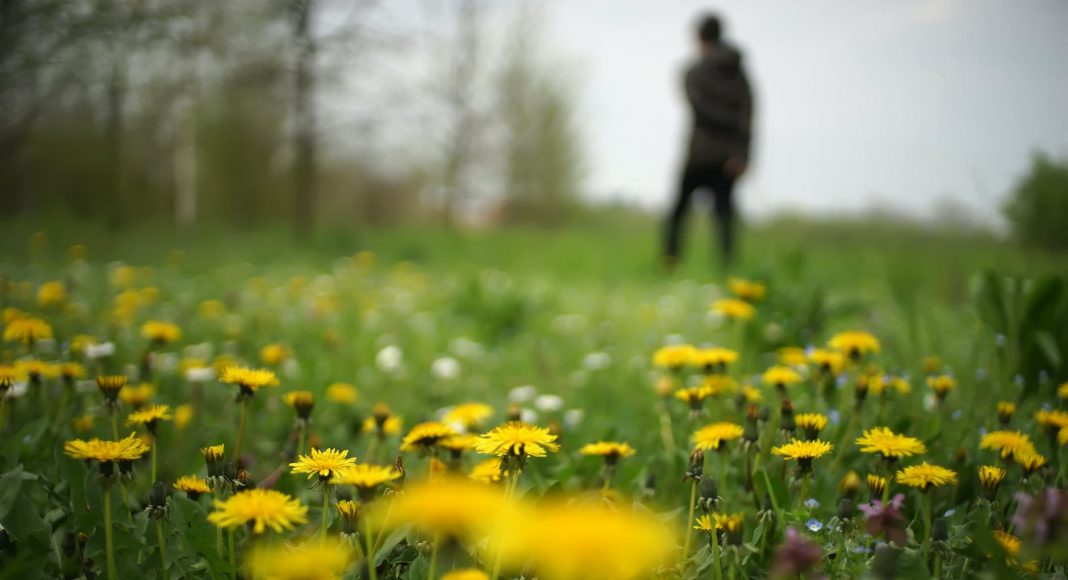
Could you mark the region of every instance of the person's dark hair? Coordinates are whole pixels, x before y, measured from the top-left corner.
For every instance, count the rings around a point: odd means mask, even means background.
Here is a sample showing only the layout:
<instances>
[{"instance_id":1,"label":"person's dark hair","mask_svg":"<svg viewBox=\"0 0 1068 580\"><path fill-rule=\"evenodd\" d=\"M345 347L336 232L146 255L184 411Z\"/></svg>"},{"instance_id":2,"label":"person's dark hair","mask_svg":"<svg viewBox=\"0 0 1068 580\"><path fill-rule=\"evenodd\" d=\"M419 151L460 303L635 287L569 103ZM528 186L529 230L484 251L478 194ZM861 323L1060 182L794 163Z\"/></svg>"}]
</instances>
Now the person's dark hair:
<instances>
[{"instance_id":1,"label":"person's dark hair","mask_svg":"<svg viewBox=\"0 0 1068 580\"><path fill-rule=\"evenodd\" d=\"M709 14L702 17L698 27L698 37L701 42L711 44L715 44L720 41L721 31L721 26L719 18L717 16Z\"/></svg>"}]
</instances>

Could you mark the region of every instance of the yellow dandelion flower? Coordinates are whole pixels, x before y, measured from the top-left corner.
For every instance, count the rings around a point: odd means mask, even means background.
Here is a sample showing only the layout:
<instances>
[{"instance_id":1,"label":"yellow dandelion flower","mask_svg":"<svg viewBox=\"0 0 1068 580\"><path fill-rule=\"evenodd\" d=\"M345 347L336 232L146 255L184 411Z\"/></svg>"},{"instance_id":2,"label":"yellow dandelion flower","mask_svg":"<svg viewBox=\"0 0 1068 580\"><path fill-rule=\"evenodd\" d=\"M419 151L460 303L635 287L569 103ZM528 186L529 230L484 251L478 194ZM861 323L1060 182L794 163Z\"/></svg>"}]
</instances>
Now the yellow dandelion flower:
<instances>
[{"instance_id":1,"label":"yellow dandelion flower","mask_svg":"<svg viewBox=\"0 0 1068 580\"><path fill-rule=\"evenodd\" d=\"M63 305L67 299L67 295L65 287L63 283L59 281L51 281L42 284L38 289L37 294L37 301L39 306L43 308L50 308Z\"/></svg>"},{"instance_id":2,"label":"yellow dandelion flower","mask_svg":"<svg viewBox=\"0 0 1068 580\"><path fill-rule=\"evenodd\" d=\"M1057 393L1058 398L1063 399L1068 399L1068 380L1058 386Z\"/></svg>"},{"instance_id":3,"label":"yellow dandelion flower","mask_svg":"<svg viewBox=\"0 0 1068 580\"><path fill-rule=\"evenodd\" d=\"M697 386L683 388L676 391L674 396L689 405L691 409L697 409L701 408L704 400L712 395L712 389L702 384Z\"/></svg>"},{"instance_id":4,"label":"yellow dandelion flower","mask_svg":"<svg viewBox=\"0 0 1068 580\"><path fill-rule=\"evenodd\" d=\"M309 455L299 455L297 461L289 464L294 474L307 474L309 480L316 475L322 481L329 481L338 474L356 465L356 457L348 457L348 450L329 449L312 449Z\"/></svg>"},{"instance_id":5,"label":"yellow dandelion flower","mask_svg":"<svg viewBox=\"0 0 1068 580\"><path fill-rule=\"evenodd\" d=\"M400 450L405 451L413 451L417 450L426 451L435 445L441 440L445 438L454 436L458 434L452 427L440 422L431 421L418 424L413 427L403 439Z\"/></svg>"},{"instance_id":6,"label":"yellow dandelion flower","mask_svg":"<svg viewBox=\"0 0 1068 580\"><path fill-rule=\"evenodd\" d=\"M697 518L693 527L693 529L710 533L714 532L719 530L713 517L709 514L704 514Z\"/></svg>"},{"instance_id":7,"label":"yellow dandelion flower","mask_svg":"<svg viewBox=\"0 0 1068 580\"><path fill-rule=\"evenodd\" d=\"M173 416L170 411L170 406L157 404L145 407L128 415L126 422L126 426L145 426L150 430L154 429L158 422L171 420Z\"/></svg>"},{"instance_id":8,"label":"yellow dandelion flower","mask_svg":"<svg viewBox=\"0 0 1068 580\"><path fill-rule=\"evenodd\" d=\"M839 489L844 495L851 496L859 490L861 483L858 473L850 469L839 482Z\"/></svg>"},{"instance_id":9,"label":"yellow dandelion flower","mask_svg":"<svg viewBox=\"0 0 1068 580\"><path fill-rule=\"evenodd\" d=\"M927 384L935 393L940 399L944 399L948 394L952 390L958 386L958 382L954 377L947 375L936 375L927 378Z\"/></svg>"},{"instance_id":10,"label":"yellow dandelion flower","mask_svg":"<svg viewBox=\"0 0 1068 580\"><path fill-rule=\"evenodd\" d=\"M997 466L987 465L983 465L978 468L978 475L981 486L987 494L988 499L993 499L1001 483L1005 478L1007 473L1005 469Z\"/></svg>"},{"instance_id":11,"label":"yellow dandelion flower","mask_svg":"<svg viewBox=\"0 0 1068 580\"><path fill-rule=\"evenodd\" d=\"M403 421L399 416L391 415L382 418L381 427L381 433L384 435L397 435L403 430ZM373 433L379 430L379 423L377 417L372 416L365 419L363 425L363 431L367 433Z\"/></svg>"},{"instance_id":12,"label":"yellow dandelion flower","mask_svg":"<svg viewBox=\"0 0 1068 580\"><path fill-rule=\"evenodd\" d=\"M86 376L86 370L82 364L75 362L63 362L58 365L59 374L65 379L69 381L82 378Z\"/></svg>"},{"instance_id":13,"label":"yellow dandelion flower","mask_svg":"<svg viewBox=\"0 0 1068 580\"><path fill-rule=\"evenodd\" d=\"M821 348L815 348L808 355L808 361L812 362L820 372L826 375L836 375L846 368L846 359L841 353L836 350L829 350Z\"/></svg>"},{"instance_id":14,"label":"yellow dandelion flower","mask_svg":"<svg viewBox=\"0 0 1068 580\"><path fill-rule=\"evenodd\" d=\"M804 474L811 470L813 460L827 454L833 450L833 444L823 441L806 441L794 440L789 443L778 447L774 447L771 451L772 454L781 456L785 459L797 461L799 467Z\"/></svg>"},{"instance_id":15,"label":"yellow dandelion flower","mask_svg":"<svg viewBox=\"0 0 1068 580\"><path fill-rule=\"evenodd\" d=\"M931 487L957 483L957 474L952 470L925 462L918 465L908 466L896 473L896 481L901 484L926 490Z\"/></svg>"},{"instance_id":16,"label":"yellow dandelion flower","mask_svg":"<svg viewBox=\"0 0 1068 580\"><path fill-rule=\"evenodd\" d=\"M225 303L220 300L214 299L209 299L201 302L198 307L198 315L205 320L214 320L225 314L227 309Z\"/></svg>"},{"instance_id":17,"label":"yellow dandelion flower","mask_svg":"<svg viewBox=\"0 0 1068 580\"><path fill-rule=\"evenodd\" d=\"M467 430L476 429L487 419L493 414L493 408L486 404L478 402L469 402L454 406L444 415L443 420L447 423L458 423L463 425Z\"/></svg>"},{"instance_id":18,"label":"yellow dandelion flower","mask_svg":"<svg viewBox=\"0 0 1068 580\"><path fill-rule=\"evenodd\" d=\"M484 483L496 483L509 475L508 470L503 467L501 458L493 457L480 462L469 472L468 476L470 479Z\"/></svg>"},{"instance_id":19,"label":"yellow dandelion flower","mask_svg":"<svg viewBox=\"0 0 1068 580\"><path fill-rule=\"evenodd\" d=\"M291 529L296 526L307 522L307 507L288 495L274 490L255 488L231 496L225 500L217 500L213 501L214 511L208 515L208 521L220 528L234 528L251 524L253 533L262 534L269 528L278 533Z\"/></svg>"},{"instance_id":20,"label":"yellow dandelion flower","mask_svg":"<svg viewBox=\"0 0 1068 580\"><path fill-rule=\"evenodd\" d=\"M335 382L328 386L326 390L326 397L330 400L336 403L350 405L354 403L358 400L358 392L355 386L342 382Z\"/></svg>"},{"instance_id":21,"label":"yellow dandelion flower","mask_svg":"<svg viewBox=\"0 0 1068 580\"><path fill-rule=\"evenodd\" d=\"M755 316L756 310L750 303L740 299L730 298L723 298L715 301L712 305L712 311L730 320L739 320L743 321L751 319Z\"/></svg>"},{"instance_id":22,"label":"yellow dandelion flower","mask_svg":"<svg viewBox=\"0 0 1068 580\"><path fill-rule=\"evenodd\" d=\"M3 340L6 342L15 342L27 344L32 344L41 340L52 338L53 334L52 327L46 322L38 318L28 317L20 317L7 322L3 334Z\"/></svg>"},{"instance_id":23,"label":"yellow dandelion flower","mask_svg":"<svg viewBox=\"0 0 1068 580\"><path fill-rule=\"evenodd\" d=\"M1002 458L1010 458L1017 455L1024 455L1037 453L1035 448L1028 435L1017 431L999 430L986 433L980 440L980 449L991 449L999 452Z\"/></svg>"},{"instance_id":24,"label":"yellow dandelion flower","mask_svg":"<svg viewBox=\"0 0 1068 580\"><path fill-rule=\"evenodd\" d=\"M777 353L779 362L782 365L793 367L804 365L807 361L806 350L800 347L788 346L779 349Z\"/></svg>"},{"instance_id":25,"label":"yellow dandelion flower","mask_svg":"<svg viewBox=\"0 0 1068 580\"><path fill-rule=\"evenodd\" d=\"M739 357L738 352L731 349L718 347L695 349L690 359L689 364L705 369L706 372L721 372L729 365L737 361Z\"/></svg>"},{"instance_id":26,"label":"yellow dandelion flower","mask_svg":"<svg viewBox=\"0 0 1068 580\"><path fill-rule=\"evenodd\" d=\"M141 331L142 337L153 342L160 344L172 343L180 339L181 335L181 331L179 327L172 323L154 320L149 320L143 324Z\"/></svg>"},{"instance_id":27,"label":"yellow dandelion flower","mask_svg":"<svg viewBox=\"0 0 1068 580\"><path fill-rule=\"evenodd\" d=\"M479 440L479 436L471 433L465 433L441 439L438 443L439 447L449 450L455 454L474 449Z\"/></svg>"},{"instance_id":28,"label":"yellow dandelion flower","mask_svg":"<svg viewBox=\"0 0 1068 580\"><path fill-rule=\"evenodd\" d=\"M926 453L926 446L918 439L904 435L896 434L887 427L876 427L864 431L861 437L857 439L856 443L864 453L878 453L885 459L893 459L918 455Z\"/></svg>"},{"instance_id":29,"label":"yellow dandelion flower","mask_svg":"<svg viewBox=\"0 0 1068 580\"><path fill-rule=\"evenodd\" d=\"M627 443L623 442L603 441L584 445L580 450L580 454L588 456L602 456L608 464L613 464L620 458L624 458L629 457L635 454L636 450Z\"/></svg>"},{"instance_id":30,"label":"yellow dandelion flower","mask_svg":"<svg viewBox=\"0 0 1068 580\"><path fill-rule=\"evenodd\" d=\"M286 405L294 409L300 418L305 419L309 417L314 405L314 395L310 391L304 390L298 390L285 393L282 398Z\"/></svg>"},{"instance_id":31,"label":"yellow dandelion flower","mask_svg":"<svg viewBox=\"0 0 1068 580\"><path fill-rule=\"evenodd\" d=\"M725 442L736 439L742 436L744 430L742 426L731 422L718 422L706 426L693 433L692 438L695 449L704 450L719 450Z\"/></svg>"},{"instance_id":32,"label":"yellow dandelion flower","mask_svg":"<svg viewBox=\"0 0 1068 580\"><path fill-rule=\"evenodd\" d=\"M1049 430L1056 431L1068 427L1068 411L1056 410L1045 410L1041 409L1035 412L1034 417L1037 424Z\"/></svg>"},{"instance_id":33,"label":"yellow dandelion flower","mask_svg":"<svg viewBox=\"0 0 1068 580\"><path fill-rule=\"evenodd\" d=\"M696 353L696 349L692 345L685 344L681 345L670 345L659 348L653 355L653 364L658 367L674 370L678 370L690 363Z\"/></svg>"},{"instance_id":34,"label":"yellow dandelion flower","mask_svg":"<svg viewBox=\"0 0 1068 580\"><path fill-rule=\"evenodd\" d=\"M222 460L225 455L225 444L219 444L201 448L200 450L206 461L211 462Z\"/></svg>"},{"instance_id":35,"label":"yellow dandelion flower","mask_svg":"<svg viewBox=\"0 0 1068 580\"><path fill-rule=\"evenodd\" d=\"M155 392L155 387L150 383L142 383L135 386L132 385L122 389L119 393L119 399L125 404L137 409L141 408L151 400Z\"/></svg>"},{"instance_id":36,"label":"yellow dandelion flower","mask_svg":"<svg viewBox=\"0 0 1068 580\"><path fill-rule=\"evenodd\" d=\"M550 433L548 429L523 423L518 421L513 421L497 427L480 437L480 441L476 444L475 449L479 453L501 457L545 457L548 452L556 452L560 447L553 442L559 437Z\"/></svg>"},{"instance_id":37,"label":"yellow dandelion flower","mask_svg":"<svg viewBox=\"0 0 1068 580\"><path fill-rule=\"evenodd\" d=\"M273 387L279 384L278 379L274 372L267 369L256 369L234 366L224 368L220 381L224 383L238 385L244 394L251 394L264 387Z\"/></svg>"},{"instance_id":38,"label":"yellow dandelion flower","mask_svg":"<svg viewBox=\"0 0 1068 580\"><path fill-rule=\"evenodd\" d=\"M867 354L880 352L880 344L877 338L873 335L867 332L861 331L846 331L835 334L829 341L827 345L831 348L843 352L849 359L855 359Z\"/></svg>"},{"instance_id":39,"label":"yellow dandelion flower","mask_svg":"<svg viewBox=\"0 0 1068 580\"><path fill-rule=\"evenodd\" d=\"M707 390L710 396L717 396L722 394L731 393L737 390L737 384L735 380L727 375L717 374L702 376L701 383L701 387Z\"/></svg>"},{"instance_id":40,"label":"yellow dandelion flower","mask_svg":"<svg viewBox=\"0 0 1068 580\"><path fill-rule=\"evenodd\" d=\"M884 493L887 483L888 483L886 478L875 474L868 474L866 477L866 482L872 498L880 498Z\"/></svg>"},{"instance_id":41,"label":"yellow dandelion flower","mask_svg":"<svg viewBox=\"0 0 1068 580\"><path fill-rule=\"evenodd\" d=\"M999 423L1006 425L1011 421L1016 411L1016 404L1009 401L999 401L996 405L996 413Z\"/></svg>"},{"instance_id":42,"label":"yellow dandelion flower","mask_svg":"<svg viewBox=\"0 0 1068 580\"><path fill-rule=\"evenodd\" d=\"M244 568L249 580L341 580L355 560L355 554L348 543L337 539L329 539L322 541L305 541L295 546L289 545L255 545L250 551L244 563Z\"/></svg>"},{"instance_id":43,"label":"yellow dandelion flower","mask_svg":"<svg viewBox=\"0 0 1068 580\"><path fill-rule=\"evenodd\" d=\"M72 421L72 426L75 432L84 433L92 430L95 420L93 415L86 414L75 417Z\"/></svg>"},{"instance_id":44,"label":"yellow dandelion flower","mask_svg":"<svg viewBox=\"0 0 1068 580\"><path fill-rule=\"evenodd\" d=\"M791 386L802 381L800 374L792 368L784 366L773 366L764 371L761 377L763 384L781 389Z\"/></svg>"},{"instance_id":45,"label":"yellow dandelion flower","mask_svg":"<svg viewBox=\"0 0 1068 580\"><path fill-rule=\"evenodd\" d=\"M795 422L796 426L804 431L807 438L812 439L817 438L820 432L826 427L828 420L826 416L819 413L802 413L795 416Z\"/></svg>"},{"instance_id":46,"label":"yellow dandelion flower","mask_svg":"<svg viewBox=\"0 0 1068 580\"><path fill-rule=\"evenodd\" d=\"M728 287L731 293L741 300L752 302L761 300L766 295L766 286L761 282L757 281L753 281L735 277L731 277L728 281Z\"/></svg>"},{"instance_id":47,"label":"yellow dandelion flower","mask_svg":"<svg viewBox=\"0 0 1068 580\"><path fill-rule=\"evenodd\" d=\"M94 439L87 441L77 439L65 442L64 453L75 459L94 460L100 463L108 463L120 461L132 461L138 459L146 453L149 449L142 439L132 432L130 435L118 441Z\"/></svg>"},{"instance_id":48,"label":"yellow dandelion flower","mask_svg":"<svg viewBox=\"0 0 1068 580\"><path fill-rule=\"evenodd\" d=\"M360 464L341 470L331 483L338 485L350 485L361 488L370 489L397 479L401 476L401 472L390 466L384 466L368 464Z\"/></svg>"},{"instance_id":49,"label":"yellow dandelion flower","mask_svg":"<svg viewBox=\"0 0 1068 580\"><path fill-rule=\"evenodd\" d=\"M1022 468L1028 477L1046 465L1047 461L1044 456L1037 452L1021 452L1013 455L1012 460Z\"/></svg>"},{"instance_id":50,"label":"yellow dandelion flower","mask_svg":"<svg viewBox=\"0 0 1068 580\"><path fill-rule=\"evenodd\" d=\"M742 386L741 393L747 403L761 403L764 399L763 393L757 388L751 385L747 384Z\"/></svg>"},{"instance_id":51,"label":"yellow dandelion flower","mask_svg":"<svg viewBox=\"0 0 1068 580\"><path fill-rule=\"evenodd\" d=\"M279 343L270 343L261 348L260 353L260 358L263 365L274 366L280 364L292 356L291 350L286 345Z\"/></svg>"},{"instance_id":52,"label":"yellow dandelion flower","mask_svg":"<svg viewBox=\"0 0 1068 580\"><path fill-rule=\"evenodd\" d=\"M29 360L23 360L18 363L24 373L30 377L39 379L44 378L53 378L59 375L59 370L58 365L40 360L33 359Z\"/></svg>"},{"instance_id":53,"label":"yellow dandelion flower","mask_svg":"<svg viewBox=\"0 0 1068 580\"><path fill-rule=\"evenodd\" d=\"M889 381L889 386L899 393L897 394L906 395L911 392L911 385L908 380L903 377L891 377Z\"/></svg>"},{"instance_id":54,"label":"yellow dandelion flower","mask_svg":"<svg viewBox=\"0 0 1068 580\"><path fill-rule=\"evenodd\" d=\"M195 500L202 494L211 494L212 490L207 481L195 475L180 476L171 486L176 490L186 493L189 498Z\"/></svg>"},{"instance_id":55,"label":"yellow dandelion flower","mask_svg":"<svg viewBox=\"0 0 1068 580\"><path fill-rule=\"evenodd\" d=\"M14 382L20 382L26 379L26 373L23 367L17 364L0 364L0 392L5 391L13 386Z\"/></svg>"},{"instance_id":56,"label":"yellow dandelion flower","mask_svg":"<svg viewBox=\"0 0 1068 580\"><path fill-rule=\"evenodd\" d=\"M433 483L422 483L406 486L405 493L395 496L391 507L380 501L368 515L370 521L387 528L394 528L410 523L421 533L429 537L439 534L443 537L452 537L472 541L478 541L495 530L504 528L503 523L512 523L523 509L521 504L510 501L498 486L487 486L472 482L443 476L436 478Z\"/></svg>"}]
</instances>

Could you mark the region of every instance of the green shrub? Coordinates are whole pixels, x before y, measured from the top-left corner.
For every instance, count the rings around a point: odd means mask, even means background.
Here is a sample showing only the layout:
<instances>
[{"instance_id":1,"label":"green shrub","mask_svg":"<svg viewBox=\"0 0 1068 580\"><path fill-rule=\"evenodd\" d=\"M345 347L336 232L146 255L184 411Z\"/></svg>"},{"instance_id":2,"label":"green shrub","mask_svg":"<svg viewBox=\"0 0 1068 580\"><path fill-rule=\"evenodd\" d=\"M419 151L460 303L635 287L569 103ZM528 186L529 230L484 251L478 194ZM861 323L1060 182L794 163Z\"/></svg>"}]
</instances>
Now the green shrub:
<instances>
[{"instance_id":1,"label":"green shrub","mask_svg":"<svg viewBox=\"0 0 1068 580\"><path fill-rule=\"evenodd\" d=\"M1068 160L1053 160L1040 153L1034 156L1029 172L1019 180L1004 208L1004 212L1016 237L1026 244L1053 249L1068 249Z\"/></svg>"}]
</instances>

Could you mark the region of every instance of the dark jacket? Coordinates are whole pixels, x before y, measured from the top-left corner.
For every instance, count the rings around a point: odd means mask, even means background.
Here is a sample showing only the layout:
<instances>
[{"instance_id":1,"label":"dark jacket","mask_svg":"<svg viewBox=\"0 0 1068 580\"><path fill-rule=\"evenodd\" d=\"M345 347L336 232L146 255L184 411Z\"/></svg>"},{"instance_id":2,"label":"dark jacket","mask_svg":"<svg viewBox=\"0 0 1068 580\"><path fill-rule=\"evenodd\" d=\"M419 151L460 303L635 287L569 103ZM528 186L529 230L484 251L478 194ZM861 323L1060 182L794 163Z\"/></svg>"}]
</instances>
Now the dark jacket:
<instances>
[{"instance_id":1,"label":"dark jacket","mask_svg":"<svg viewBox=\"0 0 1068 580\"><path fill-rule=\"evenodd\" d=\"M688 68L685 75L685 91L693 112L693 127L687 163L688 167L721 169L729 157L738 157L746 161L749 157L753 101L749 83L738 51L731 47L721 44Z\"/></svg>"}]
</instances>

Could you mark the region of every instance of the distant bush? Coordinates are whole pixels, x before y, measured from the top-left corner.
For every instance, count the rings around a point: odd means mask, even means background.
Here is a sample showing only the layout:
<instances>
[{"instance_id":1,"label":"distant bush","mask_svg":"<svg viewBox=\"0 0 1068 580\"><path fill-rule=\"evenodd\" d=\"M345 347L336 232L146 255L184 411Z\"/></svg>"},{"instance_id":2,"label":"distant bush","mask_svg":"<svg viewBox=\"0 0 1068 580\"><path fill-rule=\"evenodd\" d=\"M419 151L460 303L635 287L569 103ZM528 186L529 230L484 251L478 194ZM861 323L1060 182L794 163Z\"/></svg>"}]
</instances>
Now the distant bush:
<instances>
[{"instance_id":1,"label":"distant bush","mask_svg":"<svg viewBox=\"0 0 1068 580\"><path fill-rule=\"evenodd\" d=\"M1034 156L1030 170L1018 182L1004 208L1004 212L1016 237L1027 244L1054 249L1068 249L1068 160L1053 160L1040 153Z\"/></svg>"}]
</instances>

